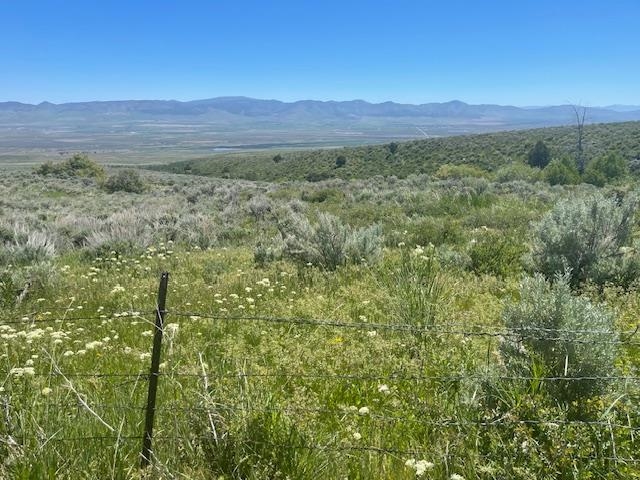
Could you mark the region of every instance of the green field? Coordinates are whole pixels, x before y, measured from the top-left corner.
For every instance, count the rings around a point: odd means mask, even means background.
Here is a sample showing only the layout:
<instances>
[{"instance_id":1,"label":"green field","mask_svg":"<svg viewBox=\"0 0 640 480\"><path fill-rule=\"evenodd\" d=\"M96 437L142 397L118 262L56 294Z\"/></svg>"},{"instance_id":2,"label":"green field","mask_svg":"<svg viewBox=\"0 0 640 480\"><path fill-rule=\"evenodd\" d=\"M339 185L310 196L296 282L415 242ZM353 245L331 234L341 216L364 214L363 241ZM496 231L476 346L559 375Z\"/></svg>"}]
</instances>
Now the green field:
<instances>
[{"instance_id":1,"label":"green field","mask_svg":"<svg viewBox=\"0 0 640 480\"><path fill-rule=\"evenodd\" d=\"M48 176L24 169L4 169L0 178L0 467L0 478L379 479L593 479L640 478L637 431L640 427L640 341L636 333L640 304L636 165L640 150L640 123L588 126L584 153L589 162L585 174L560 183L548 170L574 156L575 132L569 128L555 128L322 151L289 151L242 154L171 165L169 171L106 169L47 170ZM158 284L161 272L170 272L151 469L139 470ZM527 154L538 139L547 143L555 160L543 171L524 165ZM625 169L612 173L605 168L610 154L624 161ZM336 169L338 155L347 161ZM605 186L582 183L596 179Z\"/></svg>"}]
</instances>

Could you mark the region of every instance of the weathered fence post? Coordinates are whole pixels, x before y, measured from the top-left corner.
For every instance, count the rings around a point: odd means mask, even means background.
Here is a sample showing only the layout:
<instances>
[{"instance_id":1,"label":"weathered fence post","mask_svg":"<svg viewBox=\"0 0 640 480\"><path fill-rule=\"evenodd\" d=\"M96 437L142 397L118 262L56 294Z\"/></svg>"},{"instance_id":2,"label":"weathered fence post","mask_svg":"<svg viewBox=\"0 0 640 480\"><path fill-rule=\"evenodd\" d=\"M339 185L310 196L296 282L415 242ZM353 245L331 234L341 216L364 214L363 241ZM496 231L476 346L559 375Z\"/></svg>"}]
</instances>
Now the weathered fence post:
<instances>
[{"instance_id":1,"label":"weathered fence post","mask_svg":"<svg viewBox=\"0 0 640 480\"><path fill-rule=\"evenodd\" d=\"M145 426L141 456L141 468L143 469L150 465L151 458L151 450L155 409L156 397L158 382L162 338L163 334L164 322L166 314L166 299L169 275L169 272L163 272L160 280L156 312L154 336L149 381L146 411Z\"/></svg>"}]
</instances>

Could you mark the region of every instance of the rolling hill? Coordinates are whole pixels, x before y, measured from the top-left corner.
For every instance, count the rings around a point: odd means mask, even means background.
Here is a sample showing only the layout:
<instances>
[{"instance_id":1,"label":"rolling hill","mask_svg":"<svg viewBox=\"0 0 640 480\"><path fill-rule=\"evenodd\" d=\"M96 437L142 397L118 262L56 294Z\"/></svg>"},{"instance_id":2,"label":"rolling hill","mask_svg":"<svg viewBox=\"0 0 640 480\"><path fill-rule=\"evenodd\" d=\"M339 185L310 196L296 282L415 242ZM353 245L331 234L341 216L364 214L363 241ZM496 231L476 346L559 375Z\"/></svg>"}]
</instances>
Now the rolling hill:
<instances>
[{"instance_id":1,"label":"rolling hill","mask_svg":"<svg viewBox=\"0 0 640 480\"><path fill-rule=\"evenodd\" d=\"M576 127L566 126L483 134L427 139L381 145L371 145L336 149L290 150L259 152L235 152L168 164L154 168L171 172L230 178L272 181L301 180L318 180L330 178L369 178L377 175L405 177L411 174L425 173L432 174L445 164L470 164L491 172L514 161L523 161L527 153L537 140L543 140L549 147L553 156L573 155L576 147ZM588 160L612 151L617 152L628 161L633 171L640 161L640 122L589 125L585 127L584 150Z\"/></svg>"}]
</instances>

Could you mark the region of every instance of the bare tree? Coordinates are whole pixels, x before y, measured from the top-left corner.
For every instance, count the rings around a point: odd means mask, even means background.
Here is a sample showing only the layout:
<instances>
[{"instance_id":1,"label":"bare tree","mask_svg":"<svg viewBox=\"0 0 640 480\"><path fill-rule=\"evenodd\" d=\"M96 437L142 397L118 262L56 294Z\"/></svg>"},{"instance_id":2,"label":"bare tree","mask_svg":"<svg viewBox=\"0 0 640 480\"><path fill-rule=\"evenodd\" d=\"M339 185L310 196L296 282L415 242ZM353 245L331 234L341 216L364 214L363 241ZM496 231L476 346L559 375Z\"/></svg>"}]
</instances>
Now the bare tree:
<instances>
[{"instance_id":1,"label":"bare tree","mask_svg":"<svg viewBox=\"0 0 640 480\"><path fill-rule=\"evenodd\" d=\"M577 143L576 162L578 170L581 175L584 173L585 167L585 159L583 149L583 145L584 125L587 111L587 107L571 104L573 110L576 118L577 133L578 133Z\"/></svg>"}]
</instances>

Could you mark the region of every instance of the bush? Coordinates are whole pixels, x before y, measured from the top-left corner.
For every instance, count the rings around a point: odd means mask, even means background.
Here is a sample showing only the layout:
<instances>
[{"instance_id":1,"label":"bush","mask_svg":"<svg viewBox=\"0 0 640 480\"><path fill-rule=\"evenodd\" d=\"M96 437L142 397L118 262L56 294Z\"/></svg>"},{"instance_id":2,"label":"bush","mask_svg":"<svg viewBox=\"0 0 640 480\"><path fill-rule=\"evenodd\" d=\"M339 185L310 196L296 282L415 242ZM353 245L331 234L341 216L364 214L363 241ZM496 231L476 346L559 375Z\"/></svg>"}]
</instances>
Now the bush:
<instances>
[{"instance_id":1,"label":"bush","mask_svg":"<svg viewBox=\"0 0 640 480\"><path fill-rule=\"evenodd\" d=\"M526 249L523 243L515 238L507 236L499 232L492 232L488 231L478 237L469 250L470 264L470 269L477 274L488 274L503 278L519 273L522 269L521 257L525 254Z\"/></svg>"},{"instance_id":2,"label":"bush","mask_svg":"<svg viewBox=\"0 0 640 480\"><path fill-rule=\"evenodd\" d=\"M626 287L637 278L639 261L635 249L630 248L632 229L637 201L629 197L620 204L614 198L605 198L601 193L586 197L561 201L537 223L533 227L533 250L531 256L533 269L551 279L568 271L570 284L575 287L587 281L602 285L607 282L621 282Z\"/></svg>"},{"instance_id":3,"label":"bush","mask_svg":"<svg viewBox=\"0 0 640 480\"><path fill-rule=\"evenodd\" d=\"M261 194L254 196L246 203L246 208L250 215L257 221L264 220L265 216L272 211L272 205L268 198Z\"/></svg>"},{"instance_id":4,"label":"bush","mask_svg":"<svg viewBox=\"0 0 640 480\"><path fill-rule=\"evenodd\" d=\"M531 183L534 183L542 179L542 175L539 169L530 166L523 163L513 162L513 163L503 166L495 172L495 180L498 182L503 183L515 181L523 181Z\"/></svg>"},{"instance_id":5,"label":"bush","mask_svg":"<svg viewBox=\"0 0 640 480\"><path fill-rule=\"evenodd\" d=\"M545 177L548 183L552 185L567 185L580 183L580 176L577 168L573 160L568 157L564 157L561 159L554 159L545 167L544 172Z\"/></svg>"},{"instance_id":6,"label":"bush","mask_svg":"<svg viewBox=\"0 0 640 480\"><path fill-rule=\"evenodd\" d=\"M432 244L438 246L445 244L453 245L462 243L465 238L465 233L459 222L455 219L445 217L443 218L429 217L421 217L407 226L407 234L406 241L411 244L422 245Z\"/></svg>"},{"instance_id":7,"label":"bush","mask_svg":"<svg viewBox=\"0 0 640 480\"><path fill-rule=\"evenodd\" d=\"M317 225L313 225L304 217L293 212L285 222L280 222L278 226L284 241L283 254L301 265L310 264L328 270L334 270L339 266L349 263L375 262L381 254L383 242L381 229L377 226L372 226L367 228L355 229L343 224L337 217L324 213L320 213Z\"/></svg>"},{"instance_id":8,"label":"bush","mask_svg":"<svg viewBox=\"0 0 640 480\"><path fill-rule=\"evenodd\" d=\"M55 256L56 252L56 243L54 237L49 233L42 231L32 231L22 226L16 226L14 229L13 242L5 244L0 255L0 264L27 265L33 264L47 260Z\"/></svg>"},{"instance_id":9,"label":"bush","mask_svg":"<svg viewBox=\"0 0 640 480\"><path fill-rule=\"evenodd\" d=\"M532 149L528 152L527 159L528 164L532 167L540 168L541 169L546 167L549 163L551 159L550 154L548 148L543 141L539 140Z\"/></svg>"},{"instance_id":10,"label":"bush","mask_svg":"<svg viewBox=\"0 0 640 480\"><path fill-rule=\"evenodd\" d=\"M510 334L500 347L507 367L515 375L529 375L536 371L543 376L568 378L613 376L615 370L614 363L617 355L615 343L616 339L613 314L601 307L590 303L588 299L572 295L566 278L558 277L552 286L541 275L530 278L525 278L520 286L520 301L507 305L503 313L503 319ZM556 400L569 403L604 393L609 383L603 379L559 381L548 382L547 386Z\"/></svg>"},{"instance_id":11,"label":"bush","mask_svg":"<svg viewBox=\"0 0 640 480\"><path fill-rule=\"evenodd\" d=\"M70 177L81 177L101 179L105 177L105 171L103 167L96 162L92 160L85 154L74 154L72 157L60 163L55 164L51 162L47 162L36 168L35 173L42 175L48 175Z\"/></svg>"},{"instance_id":12,"label":"bush","mask_svg":"<svg viewBox=\"0 0 640 480\"><path fill-rule=\"evenodd\" d=\"M444 164L439 167L435 174L436 177L440 179L457 179L470 177L474 178L485 178L489 176L488 172L476 166L468 164L454 165L456 164Z\"/></svg>"},{"instance_id":13,"label":"bush","mask_svg":"<svg viewBox=\"0 0 640 480\"><path fill-rule=\"evenodd\" d=\"M336 188L325 188L327 189L305 190L301 191L301 200L306 202L313 203L320 203L324 202L328 200L341 202L344 198L344 192Z\"/></svg>"},{"instance_id":14,"label":"bush","mask_svg":"<svg viewBox=\"0 0 640 480\"><path fill-rule=\"evenodd\" d=\"M103 187L108 193L113 193L118 191L122 191L132 193L143 193L146 189L145 184L140 175L137 171L130 169L125 169L117 172L116 174L112 175L104 182Z\"/></svg>"},{"instance_id":15,"label":"bush","mask_svg":"<svg viewBox=\"0 0 640 480\"><path fill-rule=\"evenodd\" d=\"M599 157L591 162L586 169L584 177L585 182L601 187L608 183L616 182L625 178L629 172L628 166L623 158L618 153L610 153L609 155Z\"/></svg>"},{"instance_id":16,"label":"bush","mask_svg":"<svg viewBox=\"0 0 640 480\"><path fill-rule=\"evenodd\" d=\"M0 270L0 307L5 308L13 308L29 297L38 297L50 294L51 287L56 284L58 279L55 268L49 262L43 262L23 268L16 268L15 266L9 269Z\"/></svg>"}]
</instances>

